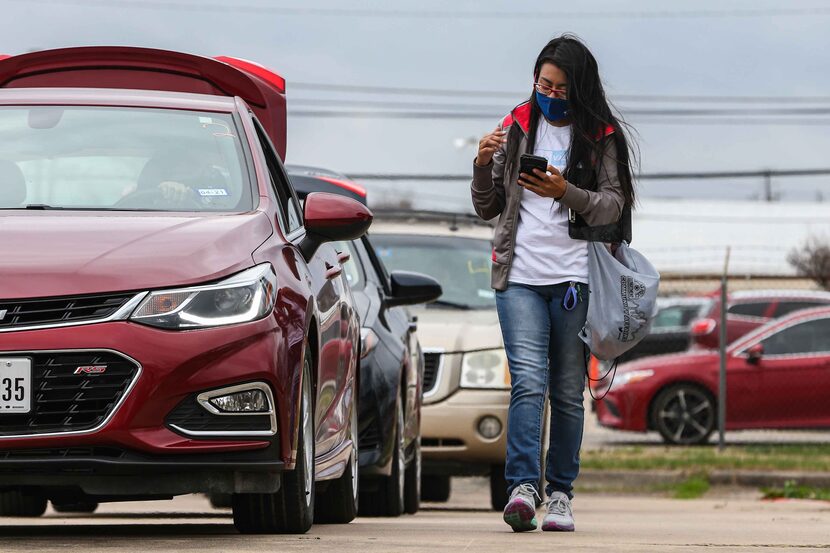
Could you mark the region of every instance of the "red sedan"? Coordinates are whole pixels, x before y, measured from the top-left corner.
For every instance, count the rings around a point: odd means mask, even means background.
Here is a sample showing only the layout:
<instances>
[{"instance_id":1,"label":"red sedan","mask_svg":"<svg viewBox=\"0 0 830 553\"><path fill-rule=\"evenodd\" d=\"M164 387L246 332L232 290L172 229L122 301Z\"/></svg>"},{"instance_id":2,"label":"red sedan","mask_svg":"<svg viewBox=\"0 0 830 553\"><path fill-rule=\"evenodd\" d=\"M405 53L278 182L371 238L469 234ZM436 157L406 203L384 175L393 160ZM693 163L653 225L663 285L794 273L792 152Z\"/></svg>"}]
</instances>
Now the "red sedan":
<instances>
[{"instance_id":1,"label":"red sedan","mask_svg":"<svg viewBox=\"0 0 830 553\"><path fill-rule=\"evenodd\" d=\"M315 490L319 497L316 518L345 523L355 517L357 490L356 372L361 329L338 253L329 241L359 238L371 223L372 215L361 203L336 195L310 194L302 210L280 160L285 148L284 84L279 76L250 63L135 48L80 48L32 53L0 60L0 320L0 482L2 515L41 515L48 499L63 510L91 510L100 501L168 498L194 492L233 494L234 523L242 532L305 532L315 518Z\"/></svg>"},{"instance_id":2,"label":"red sedan","mask_svg":"<svg viewBox=\"0 0 830 553\"><path fill-rule=\"evenodd\" d=\"M726 426L727 430L771 428L830 428L830 408L826 398L830 390L830 308L823 307L795 312L770 322L731 344L727 350L727 387ZM696 444L705 442L716 427L720 355L714 349L673 355L649 357L619 367L612 386L605 398L597 403L597 416L601 425L616 429L642 432L656 429L666 442L676 444Z\"/></svg>"}]
</instances>

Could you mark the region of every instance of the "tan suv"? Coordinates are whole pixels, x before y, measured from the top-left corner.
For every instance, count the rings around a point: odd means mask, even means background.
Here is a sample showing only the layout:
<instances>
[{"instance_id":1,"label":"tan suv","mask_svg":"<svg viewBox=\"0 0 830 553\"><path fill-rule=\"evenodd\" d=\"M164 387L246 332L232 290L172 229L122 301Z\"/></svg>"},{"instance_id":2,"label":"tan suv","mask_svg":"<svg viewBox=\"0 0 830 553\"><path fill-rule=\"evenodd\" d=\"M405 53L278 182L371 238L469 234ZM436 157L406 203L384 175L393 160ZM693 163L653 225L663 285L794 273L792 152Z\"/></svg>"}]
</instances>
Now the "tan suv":
<instances>
[{"instance_id":1,"label":"tan suv","mask_svg":"<svg viewBox=\"0 0 830 553\"><path fill-rule=\"evenodd\" d=\"M505 438L510 380L495 304L495 295L489 284L493 228L471 216L430 213L399 213L375 211L375 220L371 229L371 241L388 270L405 270L421 272L436 278L442 285L443 295L436 303L412 308L426 360L423 382L422 435L423 472L421 497L426 501L446 501L450 493L450 477L456 475L490 475L492 504L495 509L502 509L507 500L504 476Z\"/></svg>"}]
</instances>

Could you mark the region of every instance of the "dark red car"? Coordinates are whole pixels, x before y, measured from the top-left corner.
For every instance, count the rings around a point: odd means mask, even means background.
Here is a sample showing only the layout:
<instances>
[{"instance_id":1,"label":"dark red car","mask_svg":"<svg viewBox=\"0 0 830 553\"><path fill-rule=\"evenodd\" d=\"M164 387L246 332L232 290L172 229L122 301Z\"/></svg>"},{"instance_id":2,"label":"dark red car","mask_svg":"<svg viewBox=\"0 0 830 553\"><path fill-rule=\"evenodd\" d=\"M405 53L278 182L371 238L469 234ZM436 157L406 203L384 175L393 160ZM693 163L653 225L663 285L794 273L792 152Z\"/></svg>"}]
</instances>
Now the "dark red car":
<instances>
[{"instance_id":1,"label":"dark red car","mask_svg":"<svg viewBox=\"0 0 830 553\"><path fill-rule=\"evenodd\" d=\"M334 194L309 194L303 211L281 165L285 146L284 84L279 76L251 63L146 49L95 47L38 52L0 60L0 332L0 506L6 515L41 515L48 499L64 510L91 510L100 501L168 498L194 492L233 494L234 523L241 532L305 532L316 519L344 523L355 517L357 494L356 370L359 360L360 326L338 253L329 241L354 239L365 232L373 216L363 204Z\"/></svg>"},{"instance_id":2,"label":"dark red car","mask_svg":"<svg viewBox=\"0 0 830 553\"><path fill-rule=\"evenodd\" d=\"M727 430L771 428L830 428L830 403L826 400L830 390L830 307L802 310L772 321L730 345L727 350L727 385L726 426ZM643 432L656 429L667 442L677 444L704 443L717 425L717 402L720 360L716 350L702 350L673 355L648 357L619 367L612 386L605 398L597 403L597 416L601 425L616 429Z\"/></svg>"},{"instance_id":3,"label":"dark red car","mask_svg":"<svg viewBox=\"0 0 830 553\"><path fill-rule=\"evenodd\" d=\"M797 310L825 305L830 305L830 293L819 291L774 290L756 291L735 291L729 295L727 311L727 343L731 343L773 319L781 317ZM720 296L716 295L704 316L691 324L692 346L698 348L717 348L719 344L721 301Z\"/></svg>"}]
</instances>

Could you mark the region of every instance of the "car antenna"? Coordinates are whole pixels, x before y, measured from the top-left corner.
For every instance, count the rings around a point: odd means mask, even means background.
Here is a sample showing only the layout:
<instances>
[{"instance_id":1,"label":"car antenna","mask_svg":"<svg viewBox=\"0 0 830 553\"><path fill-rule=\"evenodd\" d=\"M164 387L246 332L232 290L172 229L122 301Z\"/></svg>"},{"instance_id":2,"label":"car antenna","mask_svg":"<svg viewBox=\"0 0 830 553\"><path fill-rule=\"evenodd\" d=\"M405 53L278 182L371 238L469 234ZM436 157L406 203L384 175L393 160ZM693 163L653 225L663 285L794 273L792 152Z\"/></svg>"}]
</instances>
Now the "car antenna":
<instances>
[{"instance_id":1,"label":"car antenna","mask_svg":"<svg viewBox=\"0 0 830 553\"><path fill-rule=\"evenodd\" d=\"M453 232L455 232L459 230L459 228L457 224L457 214L453 214L452 219L452 221L449 230Z\"/></svg>"}]
</instances>

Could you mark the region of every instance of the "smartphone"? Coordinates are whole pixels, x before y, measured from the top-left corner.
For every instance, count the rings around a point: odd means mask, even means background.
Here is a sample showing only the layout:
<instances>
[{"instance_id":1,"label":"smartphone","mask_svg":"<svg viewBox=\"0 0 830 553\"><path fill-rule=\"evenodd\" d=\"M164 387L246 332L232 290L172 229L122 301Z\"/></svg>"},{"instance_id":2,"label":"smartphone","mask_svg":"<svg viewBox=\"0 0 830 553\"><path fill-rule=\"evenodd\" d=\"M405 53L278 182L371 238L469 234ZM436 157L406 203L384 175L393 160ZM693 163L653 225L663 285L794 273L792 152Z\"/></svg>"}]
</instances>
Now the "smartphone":
<instances>
[{"instance_id":1,"label":"smartphone","mask_svg":"<svg viewBox=\"0 0 830 553\"><path fill-rule=\"evenodd\" d=\"M522 154L520 158L520 173L523 173L533 175L533 169L537 168L544 172L546 172L548 165L548 160L544 157L528 154Z\"/></svg>"}]
</instances>

